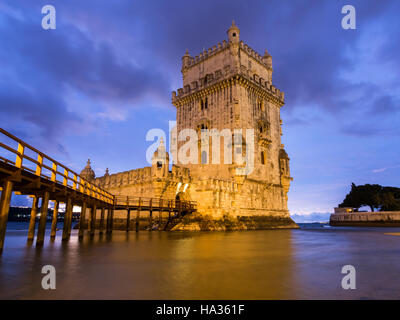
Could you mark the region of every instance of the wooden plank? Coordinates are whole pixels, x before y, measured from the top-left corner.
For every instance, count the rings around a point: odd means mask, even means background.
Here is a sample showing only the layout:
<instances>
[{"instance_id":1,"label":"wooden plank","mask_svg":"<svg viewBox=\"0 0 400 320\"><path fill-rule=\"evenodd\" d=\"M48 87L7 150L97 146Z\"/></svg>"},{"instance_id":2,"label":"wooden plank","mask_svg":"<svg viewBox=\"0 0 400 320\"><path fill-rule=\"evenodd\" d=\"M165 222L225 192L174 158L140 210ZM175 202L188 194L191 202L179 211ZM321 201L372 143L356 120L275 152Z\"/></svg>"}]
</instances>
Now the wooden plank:
<instances>
[{"instance_id":1,"label":"wooden plank","mask_svg":"<svg viewBox=\"0 0 400 320\"><path fill-rule=\"evenodd\" d=\"M59 201L54 201L54 209L53 213L51 229L51 234L50 236L53 240L56 236L57 223L58 217L59 205Z\"/></svg>"},{"instance_id":2,"label":"wooden plank","mask_svg":"<svg viewBox=\"0 0 400 320\"><path fill-rule=\"evenodd\" d=\"M141 198L139 198L139 203L137 208L136 221L136 232L140 231L139 230L140 219L141 203Z\"/></svg>"},{"instance_id":3,"label":"wooden plank","mask_svg":"<svg viewBox=\"0 0 400 320\"><path fill-rule=\"evenodd\" d=\"M64 216L63 231L62 240L65 241L69 239L69 235L70 221L72 218L72 213L73 207L72 198L70 197L69 196L66 202L66 207Z\"/></svg>"},{"instance_id":4,"label":"wooden plank","mask_svg":"<svg viewBox=\"0 0 400 320\"><path fill-rule=\"evenodd\" d=\"M92 237L95 233L96 217L97 211L97 207L95 202L92 206L91 211L91 225L90 234Z\"/></svg>"},{"instance_id":5,"label":"wooden plank","mask_svg":"<svg viewBox=\"0 0 400 320\"><path fill-rule=\"evenodd\" d=\"M35 196L34 196L32 200L32 206L30 216L30 221L28 231L28 241L32 241L34 239L36 222L36 217L37 215L39 198Z\"/></svg>"},{"instance_id":6,"label":"wooden plank","mask_svg":"<svg viewBox=\"0 0 400 320\"><path fill-rule=\"evenodd\" d=\"M81 209L79 225L79 235L78 235L81 240L84 236L85 222L86 217L87 205L86 201L84 199Z\"/></svg>"},{"instance_id":7,"label":"wooden plank","mask_svg":"<svg viewBox=\"0 0 400 320\"><path fill-rule=\"evenodd\" d=\"M104 230L104 221L105 213L105 209L103 206L101 209L101 214L100 223L99 230L100 234L102 234Z\"/></svg>"},{"instance_id":8,"label":"wooden plank","mask_svg":"<svg viewBox=\"0 0 400 320\"><path fill-rule=\"evenodd\" d=\"M8 218L10 204L12 192L13 184L11 181L6 181L3 186L3 190L1 194L0 201L0 253L1 255L3 249L5 238L6 229Z\"/></svg>"},{"instance_id":9,"label":"wooden plank","mask_svg":"<svg viewBox=\"0 0 400 320\"><path fill-rule=\"evenodd\" d=\"M38 232L36 242L36 246L42 246L44 242L46 224L47 220L48 207L49 203L49 196L50 196L49 192L45 192L42 199L41 210L41 214L38 227Z\"/></svg>"},{"instance_id":10,"label":"wooden plank","mask_svg":"<svg viewBox=\"0 0 400 320\"><path fill-rule=\"evenodd\" d=\"M152 213L153 209L152 204L152 199L150 199L149 208L149 213L150 211L149 218L150 231L152 231Z\"/></svg>"}]
</instances>

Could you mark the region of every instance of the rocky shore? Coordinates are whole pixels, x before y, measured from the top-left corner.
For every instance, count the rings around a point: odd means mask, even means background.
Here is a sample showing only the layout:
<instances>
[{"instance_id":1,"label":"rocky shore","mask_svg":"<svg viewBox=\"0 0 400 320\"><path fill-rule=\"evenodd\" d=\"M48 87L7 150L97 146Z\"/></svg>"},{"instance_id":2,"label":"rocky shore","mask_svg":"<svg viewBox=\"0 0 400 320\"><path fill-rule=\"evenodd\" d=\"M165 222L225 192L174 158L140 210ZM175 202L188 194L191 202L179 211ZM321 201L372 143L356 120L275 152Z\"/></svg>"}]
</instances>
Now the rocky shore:
<instances>
[{"instance_id":1,"label":"rocky shore","mask_svg":"<svg viewBox=\"0 0 400 320\"><path fill-rule=\"evenodd\" d=\"M211 216L197 215L191 215L186 217L171 230L174 231L225 231L248 230L280 229L289 229L300 228L290 217L258 216L224 217L220 219L216 219Z\"/></svg>"}]
</instances>

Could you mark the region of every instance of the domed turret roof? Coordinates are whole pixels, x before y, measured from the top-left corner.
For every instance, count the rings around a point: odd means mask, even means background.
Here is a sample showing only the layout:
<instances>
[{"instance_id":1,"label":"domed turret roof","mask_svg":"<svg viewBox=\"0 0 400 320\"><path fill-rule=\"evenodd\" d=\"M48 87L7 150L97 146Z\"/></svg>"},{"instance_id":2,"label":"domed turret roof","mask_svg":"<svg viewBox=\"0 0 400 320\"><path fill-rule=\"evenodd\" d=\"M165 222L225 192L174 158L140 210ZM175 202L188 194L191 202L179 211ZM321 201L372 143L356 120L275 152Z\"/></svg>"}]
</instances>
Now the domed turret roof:
<instances>
[{"instance_id":1,"label":"domed turret roof","mask_svg":"<svg viewBox=\"0 0 400 320\"><path fill-rule=\"evenodd\" d=\"M284 159L289 159L287 152L286 153L285 149L280 149L279 154L279 158Z\"/></svg>"},{"instance_id":2,"label":"domed turret roof","mask_svg":"<svg viewBox=\"0 0 400 320\"><path fill-rule=\"evenodd\" d=\"M163 158L169 159L169 155L167 151L166 150L162 136L160 139L160 143L156 151L154 152L153 159L165 159Z\"/></svg>"},{"instance_id":3,"label":"domed turret roof","mask_svg":"<svg viewBox=\"0 0 400 320\"><path fill-rule=\"evenodd\" d=\"M232 24L228 30L228 34L229 32L229 31L233 30L240 31L238 27L236 25L234 20L233 19Z\"/></svg>"},{"instance_id":4,"label":"domed turret roof","mask_svg":"<svg viewBox=\"0 0 400 320\"><path fill-rule=\"evenodd\" d=\"M88 159L87 164L83 170L81 171L80 175L85 179L90 180L88 181L95 179L95 173L93 169L91 168L91 164L90 159Z\"/></svg>"}]
</instances>

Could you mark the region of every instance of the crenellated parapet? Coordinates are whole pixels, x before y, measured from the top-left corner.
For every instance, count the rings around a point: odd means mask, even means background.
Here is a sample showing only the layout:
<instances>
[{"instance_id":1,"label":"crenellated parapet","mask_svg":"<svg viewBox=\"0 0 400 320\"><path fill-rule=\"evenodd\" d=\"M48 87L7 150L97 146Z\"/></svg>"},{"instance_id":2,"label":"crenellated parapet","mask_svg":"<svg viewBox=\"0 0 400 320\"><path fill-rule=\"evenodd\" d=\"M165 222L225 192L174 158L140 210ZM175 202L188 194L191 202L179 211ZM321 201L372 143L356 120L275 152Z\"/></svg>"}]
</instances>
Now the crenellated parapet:
<instances>
[{"instance_id":1,"label":"crenellated parapet","mask_svg":"<svg viewBox=\"0 0 400 320\"><path fill-rule=\"evenodd\" d=\"M229 77L224 79L222 75L222 70L218 70L213 74L209 74L197 81L192 82L192 84L179 89L177 94L174 90L172 93L172 104L178 107L183 104L196 100L216 91L222 90L227 87L234 84L239 84L254 91L255 91L268 100L276 102L277 105L282 106L284 105L284 93L274 86L268 81L260 77L256 74L249 76L247 71L244 67L241 73Z\"/></svg>"},{"instance_id":2,"label":"crenellated parapet","mask_svg":"<svg viewBox=\"0 0 400 320\"><path fill-rule=\"evenodd\" d=\"M151 167L143 167L145 168L136 169L128 171L116 173L117 174L109 174L102 177L96 178L96 182L100 186L107 188L112 188L121 186L126 185L140 183L146 183L152 181Z\"/></svg>"},{"instance_id":3,"label":"crenellated parapet","mask_svg":"<svg viewBox=\"0 0 400 320\"><path fill-rule=\"evenodd\" d=\"M201 52L197 55L193 57L193 56L189 55L188 50L182 58L182 69L187 69L192 68L205 61L230 48L232 44L225 40ZM272 59L267 50L265 50L264 56L261 55L249 46L242 41L239 42L239 48L245 52L255 60L262 65L269 69L272 68Z\"/></svg>"},{"instance_id":4,"label":"crenellated parapet","mask_svg":"<svg viewBox=\"0 0 400 320\"><path fill-rule=\"evenodd\" d=\"M206 50L205 50L194 57L190 56L187 51L186 53L182 60L183 60L182 67L183 69L187 68L191 68L208 59L225 50L229 48L229 45L226 40L223 40L221 44L221 42ZM184 59L186 56L188 58Z\"/></svg>"}]
</instances>

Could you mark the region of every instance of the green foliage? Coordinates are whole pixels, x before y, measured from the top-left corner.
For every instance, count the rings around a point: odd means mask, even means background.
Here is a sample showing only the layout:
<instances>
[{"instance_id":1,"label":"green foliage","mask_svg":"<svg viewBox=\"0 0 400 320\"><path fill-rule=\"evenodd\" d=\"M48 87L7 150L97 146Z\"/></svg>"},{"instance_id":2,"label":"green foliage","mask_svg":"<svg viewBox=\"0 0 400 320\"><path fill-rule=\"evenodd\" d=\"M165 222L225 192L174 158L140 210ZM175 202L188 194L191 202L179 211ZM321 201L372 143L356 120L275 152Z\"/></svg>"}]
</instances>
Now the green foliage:
<instances>
[{"instance_id":1,"label":"green foliage","mask_svg":"<svg viewBox=\"0 0 400 320\"><path fill-rule=\"evenodd\" d=\"M351 207L357 209L363 206L369 206L372 212L376 209L382 211L395 211L400 210L400 188L392 187L383 187L379 185L375 184L374 185L368 184L356 186L353 182L351 186L351 191L347 194L343 202L338 207Z\"/></svg>"}]
</instances>

